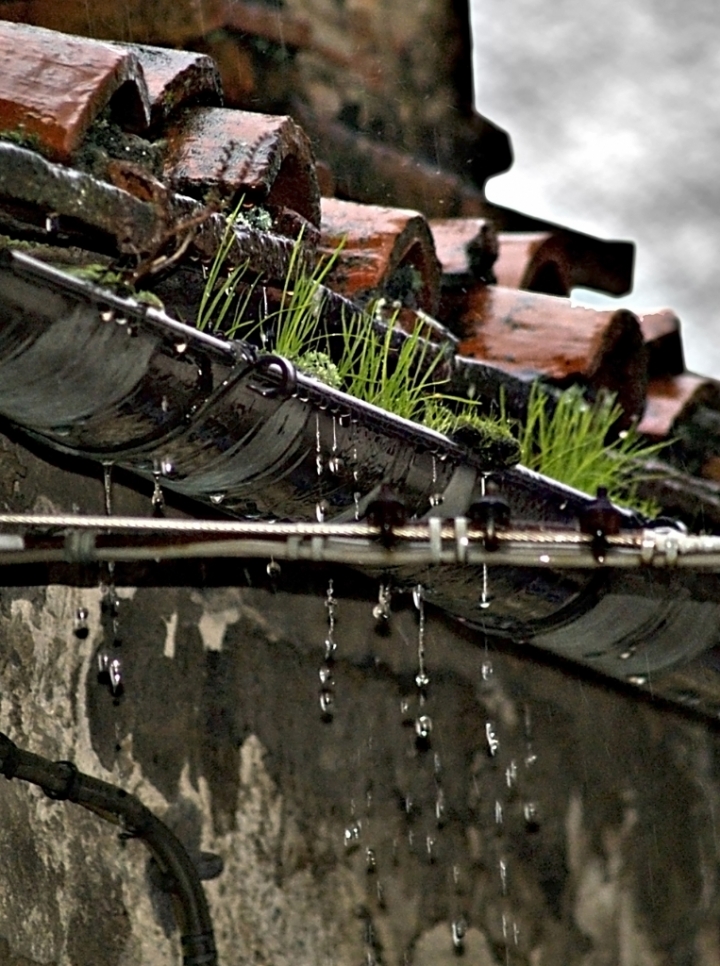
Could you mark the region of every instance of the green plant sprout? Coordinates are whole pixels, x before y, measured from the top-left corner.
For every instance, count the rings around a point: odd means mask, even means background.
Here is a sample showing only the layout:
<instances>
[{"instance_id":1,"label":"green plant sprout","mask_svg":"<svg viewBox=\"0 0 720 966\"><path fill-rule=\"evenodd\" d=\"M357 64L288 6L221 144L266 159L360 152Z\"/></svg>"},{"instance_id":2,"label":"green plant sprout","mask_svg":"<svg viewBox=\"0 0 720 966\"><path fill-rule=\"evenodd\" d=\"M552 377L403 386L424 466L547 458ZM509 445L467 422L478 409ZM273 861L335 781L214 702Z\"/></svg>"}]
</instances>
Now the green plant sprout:
<instances>
[{"instance_id":1,"label":"green plant sprout","mask_svg":"<svg viewBox=\"0 0 720 966\"><path fill-rule=\"evenodd\" d=\"M638 492L639 484L651 477L642 472L641 462L657 454L667 443L645 445L635 427L622 432L610 444L606 440L623 412L614 395L604 394L591 404L586 400L580 387L571 387L560 395L552 412L539 385L535 382L529 396L527 418L519 433L521 461L527 467L594 496L600 486L607 488L609 498L620 505L638 510L649 517L656 516L661 508L655 501L639 499Z\"/></svg>"},{"instance_id":2,"label":"green plant sprout","mask_svg":"<svg viewBox=\"0 0 720 966\"><path fill-rule=\"evenodd\" d=\"M449 435L488 458L489 463L506 466L518 461L519 449L506 420L479 415L477 402L444 396L438 391L448 378L441 374L444 355L422 337L420 325L395 347L398 310L386 321L380 316L386 300L380 299L363 312L342 315L341 348L334 361L329 352L329 338L322 325L324 281L341 253L342 243L311 274L305 270L301 234L293 247L280 298L280 307L261 319L247 318L247 309L256 281L242 299L237 294L248 265L227 268L239 206L228 219L227 227L209 271L197 318L197 328L221 330L229 337L248 339L259 334L263 343L313 377L356 398Z\"/></svg>"}]
</instances>

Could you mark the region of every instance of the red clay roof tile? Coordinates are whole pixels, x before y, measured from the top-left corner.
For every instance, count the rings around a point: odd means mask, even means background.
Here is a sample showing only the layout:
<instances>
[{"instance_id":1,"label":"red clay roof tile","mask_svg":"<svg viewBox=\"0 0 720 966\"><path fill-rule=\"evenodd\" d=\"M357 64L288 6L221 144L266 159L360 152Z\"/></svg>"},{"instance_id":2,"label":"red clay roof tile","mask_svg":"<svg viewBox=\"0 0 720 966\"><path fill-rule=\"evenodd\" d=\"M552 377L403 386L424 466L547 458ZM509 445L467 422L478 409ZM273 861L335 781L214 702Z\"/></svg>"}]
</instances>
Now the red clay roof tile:
<instances>
[{"instance_id":1,"label":"red clay roof tile","mask_svg":"<svg viewBox=\"0 0 720 966\"><path fill-rule=\"evenodd\" d=\"M123 127L141 131L149 122L149 97L142 71L135 55L126 50L107 44L19 24L0 22L0 132L35 145L51 159L68 163L89 127L115 94L124 97L121 121Z\"/></svg>"},{"instance_id":2,"label":"red clay roof tile","mask_svg":"<svg viewBox=\"0 0 720 966\"><path fill-rule=\"evenodd\" d=\"M334 251L342 241L343 247L332 271L328 276L328 284L347 296L362 299L375 295L385 295L432 314L436 312L439 299L440 267L428 223L419 212L322 198L322 243L326 250Z\"/></svg>"},{"instance_id":3,"label":"red clay roof tile","mask_svg":"<svg viewBox=\"0 0 720 966\"><path fill-rule=\"evenodd\" d=\"M573 306L566 299L492 286L477 286L468 293L457 323L457 333L461 336L460 354L498 365L512 373L535 372L561 385L574 381L584 382L595 390L604 389L617 394L618 401L628 417L642 412L647 384L646 352L637 318L627 310L601 311Z\"/></svg>"},{"instance_id":4,"label":"red clay roof tile","mask_svg":"<svg viewBox=\"0 0 720 966\"><path fill-rule=\"evenodd\" d=\"M456 285L474 279L487 277L498 256L498 244L497 233L491 224L482 218L449 218L432 220L430 225L438 257L442 267L443 285Z\"/></svg>"},{"instance_id":5,"label":"red clay roof tile","mask_svg":"<svg viewBox=\"0 0 720 966\"><path fill-rule=\"evenodd\" d=\"M187 103L213 105L222 105L222 87L219 72L213 60L207 55L137 44L118 44L119 47L134 54L142 68L148 90L152 125L156 126L162 123L174 112Z\"/></svg>"},{"instance_id":6,"label":"red clay roof tile","mask_svg":"<svg viewBox=\"0 0 720 966\"><path fill-rule=\"evenodd\" d=\"M683 374L685 367L679 319L673 311L668 309L662 309L654 312L637 315L648 351L648 369L650 378Z\"/></svg>"},{"instance_id":7,"label":"red clay roof tile","mask_svg":"<svg viewBox=\"0 0 720 966\"><path fill-rule=\"evenodd\" d=\"M646 408L638 427L642 433L654 439L661 440L671 437L679 425L687 420L698 406L707 405L714 409L720 409L720 383L688 372L679 375L667 376L650 380L648 387Z\"/></svg>"},{"instance_id":8,"label":"red clay roof tile","mask_svg":"<svg viewBox=\"0 0 720 966\"><path fill-rule=\"evenodd\" d=\"M314 225L320 225L320 198L314 159L307 137L291 118L230 109L201 107L187 111L167 130L168 150L164 174L171 187L203 198L209 189L218 188L225 196L244 193L253 201L295 212Z\"/></svg>"}]
</instances>

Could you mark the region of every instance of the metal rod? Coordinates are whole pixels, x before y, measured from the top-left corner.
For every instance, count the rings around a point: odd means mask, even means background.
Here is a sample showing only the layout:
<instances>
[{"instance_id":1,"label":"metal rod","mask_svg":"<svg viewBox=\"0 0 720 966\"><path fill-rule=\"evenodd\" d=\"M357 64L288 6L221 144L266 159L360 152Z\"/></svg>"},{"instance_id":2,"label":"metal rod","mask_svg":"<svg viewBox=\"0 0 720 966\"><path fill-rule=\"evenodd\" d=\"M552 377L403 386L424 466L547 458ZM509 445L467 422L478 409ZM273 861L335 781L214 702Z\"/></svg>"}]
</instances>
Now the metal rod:
<instances>
[{"instance_id":1,"label":"metal rod","mask_svg":"<svg viewBox=\"0 0 720 966\"><path fill-rule=\"evenodd\" d=\"M469 526L464 517L445 521L437 518L395 528L391 547L379 543L380 528L363 523L282 523L231 521L175 520L124 517L0 514L0 526L24 526L25 534L0 534L0 564L111 561L123 562L201 558L275 558L363 566L397 567L407 565L493 565L566 569L629 568L646 566L720 570L720 537L687 535L671 529L637 530L608 536L601 541L575 530L534 528L506 529L495 531L493 546L488 546L488 534L481 528ZM48 530L63 531L48 535Z\"/></svg>"}]
</instances>

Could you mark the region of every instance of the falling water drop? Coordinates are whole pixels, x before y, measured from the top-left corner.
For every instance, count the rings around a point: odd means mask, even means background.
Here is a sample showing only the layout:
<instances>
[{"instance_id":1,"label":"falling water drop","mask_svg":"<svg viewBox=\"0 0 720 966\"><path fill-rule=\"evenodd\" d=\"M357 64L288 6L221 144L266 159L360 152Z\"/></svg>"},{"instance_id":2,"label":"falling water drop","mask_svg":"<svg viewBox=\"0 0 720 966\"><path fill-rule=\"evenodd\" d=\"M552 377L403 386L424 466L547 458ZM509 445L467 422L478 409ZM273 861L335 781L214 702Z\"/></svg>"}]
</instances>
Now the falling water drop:
<instances>
[{"instance_id":1,"label":"falling water drop","mask_svg":"<svg viewBox=\"0 0 720 966\"><path fill-rule=\"evenodd\" d=\"M453 921L451 926L453 947L460 953L464 948L464 942L467 926L465 921L463 918L459 918Z\"/></svg>"},{"instance_id":2,"label":"falling water drop","mask_svg":"<svg viewBox=\"0 0 720 966\"><path fill-rule=\"evenodd\" d=\"M442 788L438 788L435 803L435 814L438 827L442 827L445 823L446 815L446 811L444 791Z\"/></svg>"},{"instance_id":3,"label":"falling water drop","mask_svg":"<svg viewBox=\"0 0 720 966\"><path fill-rule=\"evenodd\" d=\"M113 511L112 474L113 464L110 462L103 462L103 481L104 503L104 511L106 516L111 516Z\"/></svg>"},{"instance_id":4,"label":"falling water drop","mask_svg":"<svg viewBox=\"0 0 720 966\"><path fill-rule=\"evenodd\" d=\"M417 738L422 742L427 742L431 735L433 726L431 718L427 715L423 714L418 717L415 722L415 730Z\"/></svg>"},{"instance_id":5,"label":"falling water drop","mask_svg":"<svg viewBox=\"0 0 720 966\"><path fill-rule=\"evenodd\" d=\"M494 808L495 812L495 823L499 826L503 825L503 808L502 803L496 799Z\"/></svg>"},{"instance_id":6,"label":"falling water drop","mask_svg":"<svg viewBox=\"0 0 720 966\"><path fill-rule=\"evenodd\" d=\"M509 789L513 788L517 779L517 764L515 760L511 760L510 764L506 769L505 774L506 784Z\"/></svg>"},{"instance_id":7,"label":"falling water drop","mask_svg":"<svg viewBox=\"0 0 720 966\"><path fill-rule=\"evenodd\" d=\"M334 681L332 675L332 668L337 645L334 638L335 616L337 601L334 595L333 581L329 580L327 587L325 605L327 613L327 633L324 643L324 662L319 671L321 686L319 697L322 721L329 722L333 719L335 708Z\"/></svg>"},{"instance_id":8,"label":"falling water drop","mask_svg":"<svg viewBox=\"0 0 720 966\"><path fill-rule=\"evenodd\" d=\"M211 503L215 505L221 505L225 498L226 494L223 492L218 492L210 495L209 498Z\"/></svg>"},{"instance_id":9,"label":"falling water drop","mask_svg":"<svg viewBox=\"0 0 720 966\"><path fill-rule=\"evenodd\" d=\"M381 583L379 587L378 596L378 602L373 609L373 617L378 621L385 623L389 622L391 611L391 590L388 584Z\"/></svg>"},{"instance_id":10,"label":"falling water drop","mask_svg":"<svg viewBox=\"0 0 720 966\"><path fill-rule=\"evenodd\" d=\"M639 674L632 674L627 676L627 681L633 685L642 686L648 683L648 679L647 675Z\"/></svg>"},{"instance_id":11,"label":"falling water drop","mask_svg":"<svg viewBox=\"0 0 720 966\"><path fill-rule=\"evenodd\" d=\"M429 833L426 837L426 842L425 842L427 858L430 863L434 863L436 858L435 854L435 850L436 840Z\"/></svg>"},{"instance_id":12,"label":"falling water drop","mask_svg":"<svg viewBox=\"0 0 720 966\"><path fill-rule=\"evenodd\" d=\"M362 827L360 821L354 820L344 829L344 843L346 851L349 852L353 851L359 847L361 841Z\"/></svg>"},{"instance_id":13,"label":"falling water drop","mask_svg":"<svg viewBox=\"0 0 720 966\"><path fill-rule=\"evenodd\" d=\"M539 822L538 811L536 803L528 800L523 807L523 815L527 831L537 831L539 828Z\"/></svg>"},{"instance_id":14,"label":"falling water drop","mask_svg":"<svg viewBox=\"0 0 720 966\"><path fill-rule=\"evenodd\" d=\"M328 508L328 504L325 500L321 500L317 502L315 510L316 519L318 523L323 523L325 520L325 516Z\"/></svg>"},{"instance_id":15,"label":"falling water drop","mask_svg":"<svg viewBox=\"0 0 720 966\"><path fill-rule=\"evenodd\" d=\"M508 874L507 863L505 859L501 858L499 861L499 871L501 883L502 895L507 895L508 884L507 880Z\"/></svg>"},{"instance_id":16,"label":"falling water drop","mask_svg":"<svg viewBox=\"0 0 720 966\"><path fill-rule=\"evenodd\" d=\"M482 571L481 596L478 606L482 609L486 609L490 607L491 600L489 593L488 578L488 569L487 564L482 564ZM485 497L487 490L487 478L486 474L481 474L480 479L480 487L481 497Z\"/></svg>"},{"instance_id":17,"label":"falling water drop","mask_svg":"<svg viewBox=\"0 0 720 966\"><path fill-rule=\"evenodd\" d=\"M76 638L83 640L88 637L89 633L88 618L89 614L87 609L83 607L77 609L74 621L73 632Z\"/></svg>"},{"instance_id":18,"label":"falling water drop","mask_svg":"<svg viewBox=\"0 0 720 966\"><path fill-rule=\"evenodd\" d=\"M333 692L327 688L321 688L319 695L319 701L322 719L329 722L332 718L334 714L335 700Z\"/></svg>"},{"instance_id":19,"label":"falling water drop","mask_svg":"<svg viewBox=\"0 0 720 966\"><path fill-rule=\"evenodd\" d=\"M377 869L377 860L375 850L369 847L365 851L366 863L366 873L371 874L376 873Z\"/></svg>"},{"instance_id":20,"label":"falling water drop","mask_svg":"<svg viewBox=\"0 0 720 966\"><path fill-rule=\"evenodd\" d=\"M271 579L275 579L280 575L281 571L281 567L279 563L272 557L266 566L266 571L268 575Z\"/></svg>"},{"instance_id":21,"label":"falling water drop","mask_svg":"<svg viewBox=\"0 0 720 966\"><path fill-rule=\"evenodd\" d=\"M494 673L494 669L492 663L489 661L484 661L481 666L481 673L483 682L488 682L492 677Z\"/></svg>"},{"instance_id":22,"label":"falling water drop","mask_svg":"<svg viewBox=\"0 0 720 966\"><path fill-rule=\"evenodd\" d=\"M489 755L492 757L496 756L499 749L499 739L498 739L492 723L486 721L485 730L487 746Z\"/></svg>"},{"instance_id":23,"label":"falling water drop","mask_svg":"<svg viewBox=\"0 0 720 966\"><path fill-rule=\"evenodd\" d=\"M155 517L162 517L164 514L164 495L160 483L160 470L153 470L153 477L154 485L151 499L152 515Z\"/></svg>"},{"instance_id":24,"label":"falling water drop","mask_svg":"<svg viewBox=\"0 0 720 966\"><path fill-rule=\"evenodd\" d=\"M316 412L315 417L315 429L316 451L315 461L316 465L316 471L319 478L321 476L324 468L322 450L319 413Z\"/></svg>"},{"instance_id":25,"label":"falling water drop","mask_svg":"<svg viewBox=\"0 0 720 966\"><path fill-rule=\"evenodd\" d=\"M434 508L442 504L444 500L443 494L437 491L437 484L438 480L437 473L437 462L436 457L434 454L431 458L432 472L432 491L429 500L430 506Z\"/></svg>"}]
</instances>

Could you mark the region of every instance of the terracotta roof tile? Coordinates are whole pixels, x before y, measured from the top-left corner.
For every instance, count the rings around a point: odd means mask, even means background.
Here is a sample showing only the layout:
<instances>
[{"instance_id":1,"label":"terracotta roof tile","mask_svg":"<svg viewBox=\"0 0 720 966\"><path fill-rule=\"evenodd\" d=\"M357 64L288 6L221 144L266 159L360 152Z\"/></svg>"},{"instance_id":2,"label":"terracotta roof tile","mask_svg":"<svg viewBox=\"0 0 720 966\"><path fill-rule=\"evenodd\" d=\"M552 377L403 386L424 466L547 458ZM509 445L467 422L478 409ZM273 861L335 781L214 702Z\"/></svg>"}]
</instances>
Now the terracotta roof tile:
<instances>
[{"instance_id":1,"label":"terracotta roof tile","mask_svg":"<svg viewBox=\"0 0 720 966\"><path fill-rule=\"evenodd\" d=\"M651 379L663 376L681 375L685 369L684 357L680 327L680 322L676 314L671 309L664 309L638 315L639 322L648 351L648 371Z\"/></svg>"},{"instance_id":2,"label":"terracotta roof tile","mask_svg":"<svg viewBox=\"0 0 720 966\"><path fill-rule=\"evenodd\" d=\"M690 420L700 406L715 410L720 410L720 385L713 380L686 372L679 375L667 376L653 379L649 382L646 408L638 427L642 433L654 439L661 440L671 437L681 424ZM717 418L720 422L720 411Z\"/></svg>"},{"instance_id":3,"label":"terracotta roof tile","mask_svg":"<svg viewBox=\"0 0 720 966\"><path fill-rule=\"evenodd\" d=\"M618 272L611 267L618 254L618 242L606 242L566 230L565 231L501 232L498 237L499 253L494 269L498 284L504 287L514 288L567 297L575 287L612 291L629 287L618 279L608 284L608 269Z\"/></svg>"},{"instance_id":4,"label":"terracotta roof tile","mask_svg":"<svg viewBox=\"0 0 720 966\"><path fill-rule=\"evenodd\" d=\"M322 202L322 243L326 250L334 251L342 241L343 247L335 266L328 277L328 284L347 296L363 300L374 295L382 295L434 314L439 303L440 267L428 223L419 212L324 198Z\"/></svg>"},{"instance_id":5,"label":"terracotta roof tile","mask_svg":"<svg viewBox=\"0 0 720 966\"><path fill-rule=\"evenodd\" d=\"M314 159L307 137L291 118L230 109L201 107L187 111L167 130L168 150L164 174L171 187L197 197L204 197L209 189L218 188L225 196L245 193L253 201L283 210L295 212L315 226L320 224L320 198Z\"/></svg>"},{"instance_id":6,"label":"terracotta roof tile","mask_svg":"<svg viewBox=\"0 0 720 966\"><path fill-rule=\"evenodd\" d=\"M492 286L477 286L467 295L464 307L457 321L457 334L461 337L460 353L482 361L493 363L511 372L521 373L534 372L560 385L579 380L596 390L604 389L615 393L627 416L642 412L647 382L646 352L637 318L627 310L601 311L573 306L566 299Z\"/></svg>"},{"instance_id":7,"label":"terracotta roof tile","mask_svg":"<svg viewBox=\"0 0 720 966\"><path fill-rule=\"evenodd\" d=\"M442 267L442 286L453 286L465 284L469 281L489 278L498 255L498 241L496 231L489 222L481 218L450 218L431 220L430 225L438 257Z\"/></svg>"},{"instance_id":8,"label":"terracotta roof tile","mask_svg":"<svg viewBox=\"0 0 720 966\"><path fill-rule=\"evenodd\" d=\"M202 54L136 44L117 44L120 48L133 53L142 68L148 90L152 127L161 124L177 109L188 103L214 105L222 105L222 87L218 69L211 58Z\"/></svg>"},{"instance_id":9,"label":"terracotta roof tile","mask_svg":"<svg viewBox=\"0 0 720 966\"><path fill-rule=\"evenodd\" d=\"M133 53L111 45L19 24L0 22L0 131L33 144L53 160L69 162L92 122L114 97L123 99L121 118L124 128L142 130L150 121L148 92L140 65Z\"/></svg>"}]
</instances>

